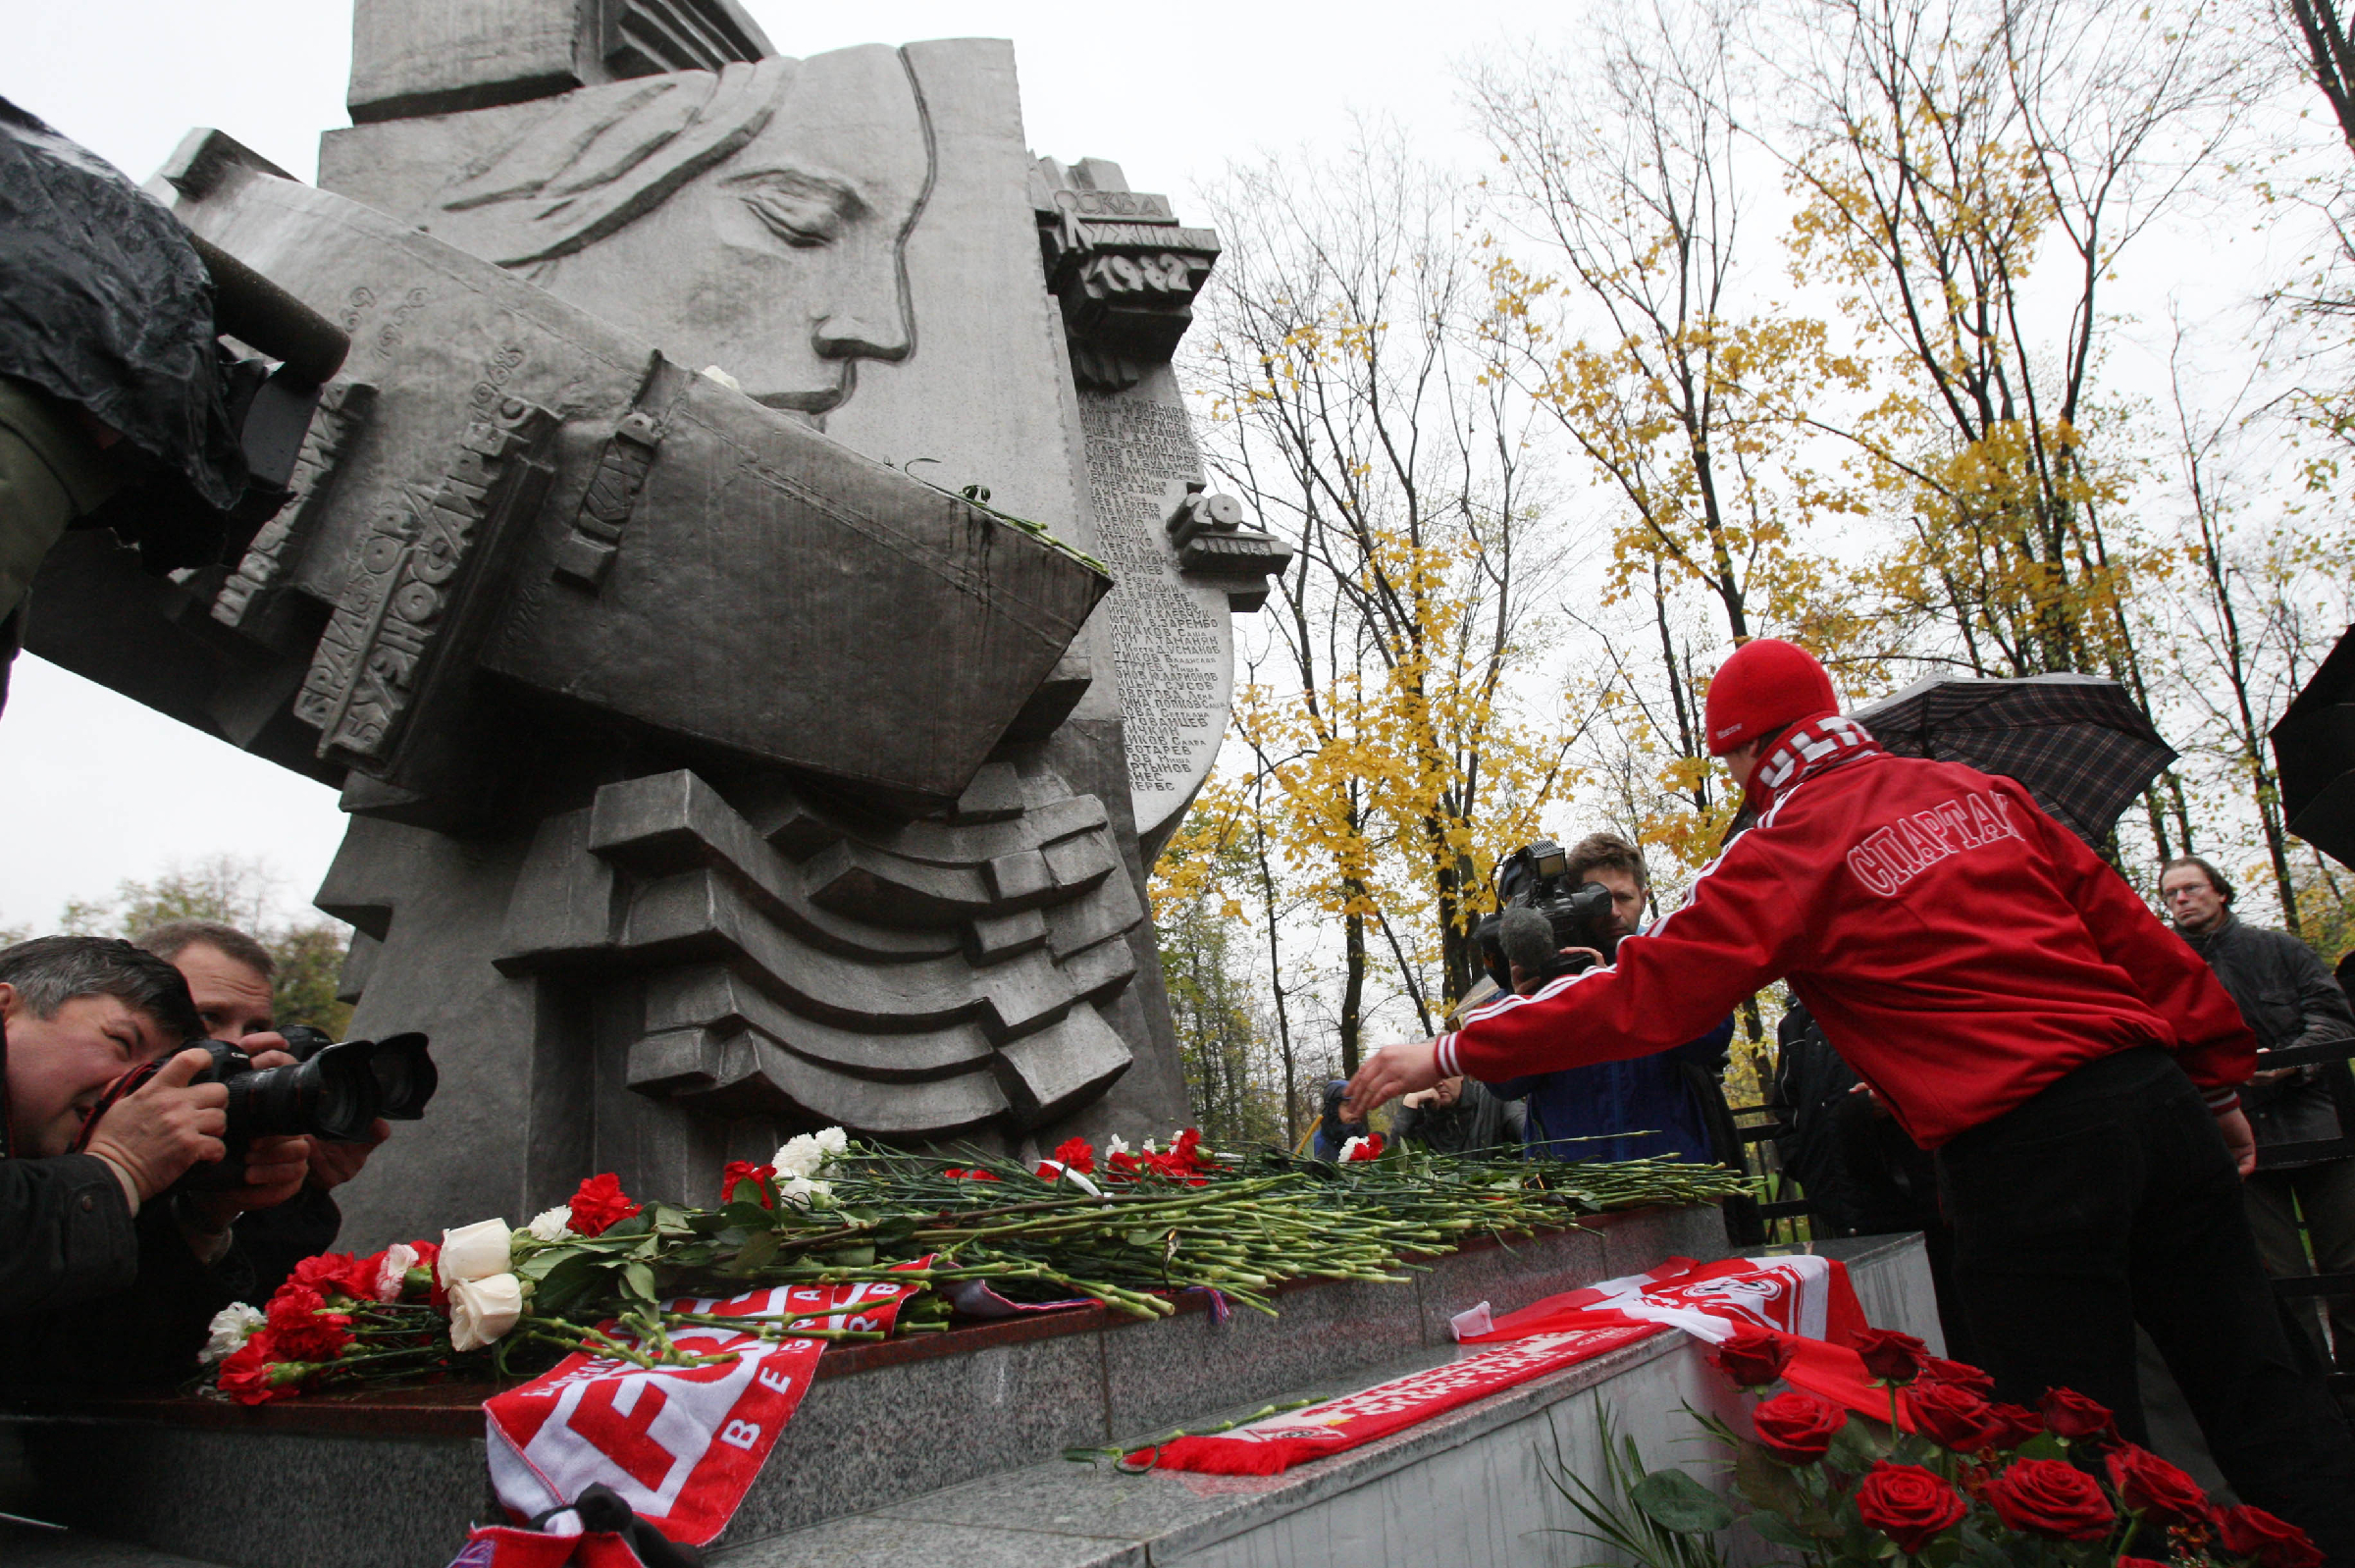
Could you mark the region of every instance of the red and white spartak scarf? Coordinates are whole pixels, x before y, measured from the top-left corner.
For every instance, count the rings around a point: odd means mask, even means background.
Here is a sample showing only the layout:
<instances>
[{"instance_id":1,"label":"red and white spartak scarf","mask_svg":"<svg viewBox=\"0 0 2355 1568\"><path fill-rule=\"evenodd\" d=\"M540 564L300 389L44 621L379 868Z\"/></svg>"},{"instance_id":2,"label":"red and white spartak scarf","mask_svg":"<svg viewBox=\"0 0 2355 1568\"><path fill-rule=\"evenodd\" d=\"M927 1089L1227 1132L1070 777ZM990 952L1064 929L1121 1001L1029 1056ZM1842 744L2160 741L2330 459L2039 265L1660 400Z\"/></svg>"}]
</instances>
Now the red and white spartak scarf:
<instances>
[{"instance_id":1,"label":"red and white spartak scarf","mask_svg":"<svg viewBox=\"0 0 2355 1568\"><path fill-rule=\"evenodd\" d=\"M689 1328L670 1335L680 1348L703 1354L734 1352L735 1360L699 1367L642 1369L614 1359L577 1352L530 1383L486 1401L491 1473L499 1499L521 1520L568 1507L591 1484L606 1484L666 1538L701 1545L717 1536L734 1513L810 1385L826 1341L809 1338L760 1339L757 1333L712 1326ZM901 1302L920 1285L863 1282L845 1285L777 1286L726 1299L685 1298L663 1304L666 1311L758 1319L832 1310L830 1316L804 1320L810 1328L888 1332Z\"/></svg>"},{"instance_id":2,"label":"red and white spartak scarf","mask_svg":"<svg viewBox=\"0 0 2355 1568\"><path fill-rule=\"evenodd\" d=\"M1754 768L1746 791L1746 803L1752 810L1761 813L1791 788L1804 779L1860 756L1886 753L1884 749L1859 722L1833 711L1802 718L1784 731Z\"/></svg>"},{"instance_id":3,"label":"red and white spartak scarf","mask_svg":"<svg viewBox=\"0 0 2355 1568\"><path fill-rule=\"evenodd\" d=\"M1457 1337L1465 1343L1492 1343L1597 1322L1651 1323L1680 1329L1710 1344L1732 1337L1739 1323L1800 1336L1843 1342L1867 1323L1844 1265L1836 1260L1804 1255L1761 1259L1735 1258L1704 1265L1686 1258L1669 1258L1646 1274L1620 1278L1549 1297L1491 1321L1484 1305L1456 1318Z\"/></svg>"},{"instance_id":4,"label":"red and white spartak scarf","mask_svg":"<svg viewBox=\"0 0 2355 1568\"><path fill-rule=\"evenodd\" d=\"M1228 1475L1269 1475L1363 1444L1552 1372L1677 1328L1712 1344L1731 1336L1739 1323L1813 1338L1841 1337L1867 1325L1844 1267L1838 1261L1802 1257L1729 1260L1707 1265L1673 1257L1650 1271L1553 1296L1491 1321L1486 1303L1455 1319L1460 1340L1488 1347L1453 1362L1304 1409L1254 1422L1227 1434L1183 1437L1128 1455L1129 1465Z\"/></svg>"}]
</instances>

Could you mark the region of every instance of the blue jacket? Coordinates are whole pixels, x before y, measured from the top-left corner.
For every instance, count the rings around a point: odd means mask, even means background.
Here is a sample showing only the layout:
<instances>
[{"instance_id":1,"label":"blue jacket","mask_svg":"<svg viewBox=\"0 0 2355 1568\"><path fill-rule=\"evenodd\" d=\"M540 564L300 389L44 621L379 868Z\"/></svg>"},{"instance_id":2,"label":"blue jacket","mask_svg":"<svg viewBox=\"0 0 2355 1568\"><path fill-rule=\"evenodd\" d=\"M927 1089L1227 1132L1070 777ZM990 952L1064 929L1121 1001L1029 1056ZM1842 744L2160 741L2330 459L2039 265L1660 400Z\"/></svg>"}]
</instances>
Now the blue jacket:
<instances>
[{"instance_id":1,"label":"blue jacket","mask_svg":"<svg viewBox=\"0 0 2355 1568\"><path fill-rule=\"evenodd\" d=\"M1679 1064L1715 1071L1726 1063L1734 1022L1731 1015L1704 1035L1663 1053L1511 1078L1490 1086L1500 1099L1526 1099L1528 1117L1524 1150L1529 1158L1573 1161L1616 1161L1665 1157L1693 1164L1713 1162L1702 1098Z\"/></svg>"}]
</instances>

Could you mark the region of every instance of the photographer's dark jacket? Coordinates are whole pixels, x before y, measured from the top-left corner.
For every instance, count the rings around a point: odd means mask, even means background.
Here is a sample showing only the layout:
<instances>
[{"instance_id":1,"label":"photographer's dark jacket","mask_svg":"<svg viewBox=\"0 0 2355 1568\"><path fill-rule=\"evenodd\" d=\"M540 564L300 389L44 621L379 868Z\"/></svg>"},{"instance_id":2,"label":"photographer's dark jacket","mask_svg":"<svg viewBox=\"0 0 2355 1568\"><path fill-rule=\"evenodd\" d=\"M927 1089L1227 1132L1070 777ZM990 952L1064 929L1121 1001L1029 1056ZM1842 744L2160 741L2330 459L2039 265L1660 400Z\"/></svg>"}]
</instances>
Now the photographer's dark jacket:
<instances>
[{"instance_id":1,"label":"photographer's dark jacket","mask_svg":"<svg viewBox=\"0 0 2355 1568\"><path fill-rule=\"evenodd\" d=\"M2246 924L2227 912L2222 924L2207 932L2180 931L2185 941L2209 964L2258 1039L2260 1052L2355 1039L2355 1014L2334 978L2309 947L2285 932ZM2243 1103L2260 1145L2337 1139L2342 1134L2323 1068L2307 1067L2275 1083L2249 1085L2242 1090Z\"/></svg>"},{"instance_id":2,"label":"photographer's dark jacket","mask_svg":"<svg viewBox=\"0 0 2355 1568\"><path fill-rule=\"evenodd\" d=\"M213 1315L232 1301L253 1296L251 1269L236 1247L215 1264L198 1260L165 1198L143 1205L135 1220L122 1215L128 1249L124 1283L69 1306L55 1305L0 1314L0 1397L169 1386L192 1375ZM118 1184L115 1195L119 1213L126 1208Z\"/></svg>"},{"instance_id":3,"label":"photographer's dark jacket","mask_svg":"<svg viewBox=\"0 0 2355 1568\"><path fill-rule=\"evenodd\" d=\"M112 1168L93 1155L69 1155L45 1159L0 1159L0 1317L70 1307L131 1284L137 1271L137 1244L128 1200Z\"/></svg>"}]
</instances>

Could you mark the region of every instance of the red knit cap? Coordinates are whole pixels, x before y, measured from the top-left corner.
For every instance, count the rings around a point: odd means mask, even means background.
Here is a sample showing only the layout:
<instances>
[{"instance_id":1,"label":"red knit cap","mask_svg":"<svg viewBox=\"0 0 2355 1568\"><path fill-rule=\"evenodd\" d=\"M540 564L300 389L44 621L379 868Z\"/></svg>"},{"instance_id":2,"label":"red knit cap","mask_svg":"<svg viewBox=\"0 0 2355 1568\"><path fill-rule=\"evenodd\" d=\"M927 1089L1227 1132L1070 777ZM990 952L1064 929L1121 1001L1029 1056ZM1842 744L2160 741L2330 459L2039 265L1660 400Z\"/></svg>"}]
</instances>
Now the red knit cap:
<instances>
[{"instance_id":1,"label":"red knit cap","mask_svg":"<svg viewBox=\"0 0 2355 1568\"><path fill-rule=\"evenodd\" d=\"M1813 655L1794 644L1774 639L1755 639L1744 645L1720 665L1708 688L1705 708L1708 753L1717 757L1801 719L1838 710L1839 703L1827 673Z\"/></svg>"}]
</instances>

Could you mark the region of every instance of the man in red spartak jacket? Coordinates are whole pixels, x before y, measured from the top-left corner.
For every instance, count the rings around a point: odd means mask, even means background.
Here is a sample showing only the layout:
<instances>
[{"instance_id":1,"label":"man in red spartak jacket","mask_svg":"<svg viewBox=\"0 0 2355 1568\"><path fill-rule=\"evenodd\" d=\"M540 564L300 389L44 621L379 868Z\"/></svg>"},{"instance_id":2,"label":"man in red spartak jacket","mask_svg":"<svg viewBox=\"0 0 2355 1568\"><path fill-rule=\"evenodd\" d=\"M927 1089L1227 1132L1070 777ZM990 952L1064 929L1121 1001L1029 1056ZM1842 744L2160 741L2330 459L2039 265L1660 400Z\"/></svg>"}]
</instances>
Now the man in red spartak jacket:
<instances>
[{"instance_id":1,"label":"man in red spartak jacket","mask_svg":"<svg viewBox=\"0 0 2355 1568\"><path fill-rule=\"evenodd\" d=\"M1350 1083L1352 1115L1459 1071L1486 1080L1655 1053L1689 1040L1763 985L1786 977L1834 1046L1919 1145L1936 1151L1943 1204L1956 1231L1956 1282L2001 1398L2031 1403L2049 1386L2069 1386L2113 1408L2127 1436L2144 1440L2132 1331L2139 1319L2167 1357L2225 1476L2242 1497L2304 1527L2332 1559L2355 1565L2355 1444L2318 1387L2296 1371L2237 1190L2255 1153L2235 1090L2253 1071L2255 1040L2210 968L2084 844L2042 812L2017 783L1954 764L1893 757L1842 715L1822 666L1795 645L1758 639L1726 660L1707 693L1707 734L1759 816L1698 879L1686 906L1621 945L1612 963L1474 1011L1454 1034L1378 1051Z\"/></svg>"}]
</instances>

